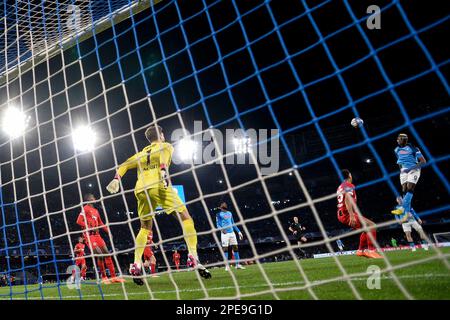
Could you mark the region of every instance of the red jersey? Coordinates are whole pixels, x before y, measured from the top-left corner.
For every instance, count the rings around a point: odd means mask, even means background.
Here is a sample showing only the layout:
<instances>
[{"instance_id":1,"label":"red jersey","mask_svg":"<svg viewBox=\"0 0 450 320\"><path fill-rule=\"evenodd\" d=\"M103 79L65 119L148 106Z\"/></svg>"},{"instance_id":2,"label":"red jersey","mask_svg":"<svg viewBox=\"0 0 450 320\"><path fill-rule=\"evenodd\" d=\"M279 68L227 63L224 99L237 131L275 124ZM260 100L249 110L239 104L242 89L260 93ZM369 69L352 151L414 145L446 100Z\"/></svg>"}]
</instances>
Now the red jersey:
<instances>
[{"instance_id":1,"label":"red jersey","mask_svg":"<svg viewBox=\"0 0 450 320\"><path fill-rule=\"evenodd\" d=\"M102 220L98 210L93 207L89 205L85 205L82 212L78 215L77 224L79 225L84 229L89 229L88 233L85 234L85 236L94 234L99 235L99 230L100 226L105 232L108 232L108 228L104 224Z\"/></svg>"},{"instance_id":2,"label":"red jersey","mask_svg":"<svg viewBox=\"0 0 450 320\"><path fill-rule=\"evenodd\" d=\"M152 234L149 234L148 236L147 243L146 247L145 247L143 255L144 255L145 260L148 260L151 256L155 255L154 254L151 247L153 244L153 238Z\"/></svg>"},{"instance_id":3,"label":"red jersey","mask_svg":"<svg viewBox=\"0 0 450 320\"><path fill-rule=\"evenodd\" d=\"M77 243L74 248L74 252L76 257L84 257L85 253L85 244L81 243Z\"/></svg>"},{"instance_id":4,"label":"red jersey","mask_svg":"<svg viewBox=\"0 0 450 320\"><path fill-rule=\"evenodd\" d=\"M355 186L347 181L345 181L338 187L337 192L337 197L338 205L337 203L338 215L340 211L343 215L348 215L348 210L345 203L345 194L352 197L355 204L356 204L357 200L356 192L355 190Z\"/></svg>"},{"instance_id":5,"label":"red jersey","mask_svg":"<svg viewBox=\"0 0 450 320\"><path fill-rule=\"evenodd\" d=\"M151 232L148 236L147 241L147 246L149 246L153 244L153 236Z\"/></svg>"},{"instance_id":6,"label":"red jersey","mask_svg":"<svg viewBox=\"0 0 450 320\"><path fill-rule=\"evenodd\" d=\"M174 253L173 256L173 261L175 261L179 262L180 260L180 254L178 253Z\"/></svg>"}]
</instances>

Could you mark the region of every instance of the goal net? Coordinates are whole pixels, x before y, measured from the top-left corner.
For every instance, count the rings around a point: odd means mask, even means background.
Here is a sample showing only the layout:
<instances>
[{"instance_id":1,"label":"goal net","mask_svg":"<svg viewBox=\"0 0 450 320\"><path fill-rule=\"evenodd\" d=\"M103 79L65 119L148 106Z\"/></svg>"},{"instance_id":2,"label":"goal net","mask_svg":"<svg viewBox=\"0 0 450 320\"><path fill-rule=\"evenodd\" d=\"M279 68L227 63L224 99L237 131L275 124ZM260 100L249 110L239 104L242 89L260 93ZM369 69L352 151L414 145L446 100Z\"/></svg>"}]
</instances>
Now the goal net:
<instances>
[{"instance_id":1,"label":"goal net","mask_svg":"<svg viewBox=\"0 0 450 320\"><path fill-rule=\"evenodd\" d=\"M435 243L444 246L449 246L450 244L450 232L443 232L439 233L434 233L433 236Z\"/></svg>"},{"instance_id":2,"label":"goal net","mask_svg":"<svg viewBox=\"0 0 450 320\"><path fill-rule=\"evenodd\" d=\"M430 5L422 1L355 1L197 0L193 1L65 0L5 0L0 10L0 299L227 299L234 298L293 299L380 299L448 298L449 250L434 243L426 234L448 235L450 222L448 218L448 147L437 144L434 133L448 129L449 95L448 76L449 56L444 47L449 17L439 2ZM180 196L193 219L197 235L198 259L213 276L205 280L189 264L183 224L165 207L152 210L155 270L143 263L143 286L135 285L128 269L133 260L140 225L138 204L135 194L136 168L121 178L119 193L111 194L105 189L122 163L149 144L144 134L149 125L159 125L174 149L169 175L174 192ZM401 189L394 150L398 133L406 133L427 160L414 193L413 206L423 222L425 240L413 233L415 243L427 243L426 250L412 253L399 222L391 214ZM358 210L376 224L361 223L382 259L367 259L355 256L361 232L338 222L335 193L343 179L342 168L351 170L358 195ZM84 233L76 221L87 203L96 208L109 232L100 231L108 251L98 252L88 240L85 249L86 272L79 268L76 245ZM233 216L238 246L221 246L224 237L216 221L223 201ZM114 278L111 263L121 284L102 282L103 263L107 278ZM365 120L357 129L349 124L354 117ZM173 252L180 253L180 264L175 263ZM87 199L85 194L93 194L95 201ZM292 222L298 217L300 229Z\"/></svg>"}]
</instances>

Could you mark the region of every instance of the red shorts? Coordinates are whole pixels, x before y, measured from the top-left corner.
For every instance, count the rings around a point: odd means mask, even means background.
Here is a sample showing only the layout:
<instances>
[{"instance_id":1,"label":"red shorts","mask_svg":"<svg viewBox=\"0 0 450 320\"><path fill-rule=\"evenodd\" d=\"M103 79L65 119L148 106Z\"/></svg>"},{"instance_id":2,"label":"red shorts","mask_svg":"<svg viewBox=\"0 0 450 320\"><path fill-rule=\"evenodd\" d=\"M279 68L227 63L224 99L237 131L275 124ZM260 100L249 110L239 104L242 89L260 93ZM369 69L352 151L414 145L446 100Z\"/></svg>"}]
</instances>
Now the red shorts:
<instances>
[{"instance_id":1,"label":"red shorts","mask_svg":"<svg viewBox=\"0 0 450 320\"><path fill-rule=\"evenodd\" d=\"M180 263L180 261L178 260L176 260L174 261L175 265L179 265Z\"/></svg>"},{"instance_id":2,"label":"red shorts","mask_svg":"<svg viewBox=\"0 0 450 320\"><path fill-rule=\"evenodd\" d=\"M144 260L150 260L150 259L154 254L152 250L150 248L146 247L144 250L143 257L144 255Z\"/></svg>"},{"instance_id":3,"label":"red shorts","mask_svg":"<svg viewBox=\"0 0 450 320\"><path fill-rule=\"evenodd\" d=\"M89 240L87 239L85 239L87 244L90 246L92 252L93 251L97 248L105 247L106 245L105 241L102 238L99 234L93 234L89 235Z\"/></svg>"},{"instance_id":4,"label":"red shorts","mask_svg":"<svg viewBox=\"0 0 450 320\"><path fill-rule=\"evenodd\" d=\"M348 211L338 211L338 220L342 223L348 226L351 226L349 225L350 219L350 213L349 215ZM351 228L355 229L360 229L361 227L361 223L358 215L355 215L355 217L356 223L354 227Z\"/></svg>"},{"instance_id":5,"label":"red shorts","mask_svg":"<svg viewBox=\"0 0 450 320\"><path fill-rule=\"evenodd\" d=\"M75 260L75 264L78 266L86 265L86 261L84 257L77 257Z\"/></svg>"}]
</instances>

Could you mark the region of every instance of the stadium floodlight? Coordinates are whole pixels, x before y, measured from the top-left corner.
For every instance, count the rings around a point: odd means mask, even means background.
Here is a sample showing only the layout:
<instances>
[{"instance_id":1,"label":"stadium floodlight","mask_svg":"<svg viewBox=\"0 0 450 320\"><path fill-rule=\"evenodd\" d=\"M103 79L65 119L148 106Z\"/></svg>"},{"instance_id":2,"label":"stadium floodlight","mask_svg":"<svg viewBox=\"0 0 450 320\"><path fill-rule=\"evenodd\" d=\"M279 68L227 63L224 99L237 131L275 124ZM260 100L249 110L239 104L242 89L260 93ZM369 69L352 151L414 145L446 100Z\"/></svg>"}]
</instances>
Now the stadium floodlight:
<instances>
[{"instance_id":1,"label":"stadium floodlight","mask_svg":"<svg viewBox=\"0 0 450 320\"><path fill-rule=\"evenodd\" d=\"M244 154L249 153L250 147L250 138L244 137L246 138L234 138L233 140L235 153L240 154Z\"/></svg>"},{"instance_id":2,"label":"stadium floodlight","mask_svg":"<svg viewBox=\"0 0 450 320\"><path fill-rule=\"evenodd\" d=\"M95 146L96 136L95 132L90 128L86 126L83 126L76 129L72 132L72 136L74 147L77 150L82 152L89 151L93 150Z\"/></svg>"},{"instance_id":3,"label":"stadium floodlight","mask_svg":"<svg viewBox=\"0 0 450 320\"><path fill-rule=\"evenodd\" d=\"M192 159L196 159L197 157L198 143L187 137L183 137L185 138L180 139L177 144L175 148L178 156L182 161L189 161Z\"/></svg>"},{"instance_id":4,"label":"stadium floodlight","mask_svg":"<svg viewBox=\"0 0 450 320\"><path fill-rule=\"evenodd\" d=\"M26 129L30 120L30 116L26 116L23 112L16 107L10 105L5 111L2 118L2 125L3 131L13 139L22 136Z\"/></svg>"}]
</instances>

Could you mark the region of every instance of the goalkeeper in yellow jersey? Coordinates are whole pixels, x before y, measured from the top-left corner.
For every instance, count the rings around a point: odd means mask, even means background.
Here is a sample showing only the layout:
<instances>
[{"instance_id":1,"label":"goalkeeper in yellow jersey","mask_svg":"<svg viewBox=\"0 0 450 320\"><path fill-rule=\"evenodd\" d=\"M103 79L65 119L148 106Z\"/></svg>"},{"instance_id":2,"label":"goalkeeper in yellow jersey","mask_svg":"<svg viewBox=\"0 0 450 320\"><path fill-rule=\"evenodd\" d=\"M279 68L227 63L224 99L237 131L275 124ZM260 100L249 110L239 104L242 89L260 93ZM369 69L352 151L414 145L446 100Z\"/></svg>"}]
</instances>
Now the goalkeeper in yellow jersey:
<instances>
[{"instance_id":1,"label":"goalkeeper in yellow jersey","mask_svg":"<svg viewBox=\"0 0 450 320\"><path fill-rule=\"evenodd\" d=\"M197 252L197 236L193 221L186 207L183 203L178 195L171 186L168 176L168 171L170 164L173 151L173 146L166 142L161 127L152 125L146 130L145 135L150 144L119 166L115 178L107 185L107 190L111 193L117 193L120 188L120 178L130 169L137 169L137 180L135 188L135 194L137 201L138 209L138 213L141 223L141 228L136 238L136 242L134 262L130 267L130 273L134 278L134 282L139 285L143 285L143 281L140 277L142 274L142 256L147 243L148 235L151 233L154 213L159 204L167 214L178 213L181 220L184 236L189 252L189 257L195 262L195 266L201 276L207 279L211 277L210 273L204 266L199 263Z\"/></svg>"}]
</instances>

